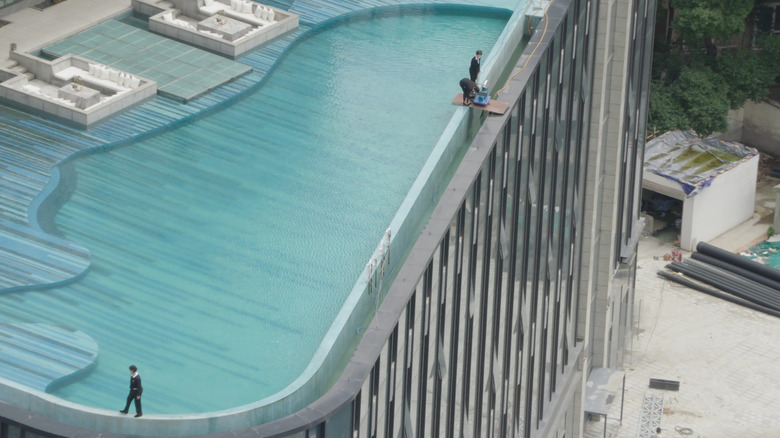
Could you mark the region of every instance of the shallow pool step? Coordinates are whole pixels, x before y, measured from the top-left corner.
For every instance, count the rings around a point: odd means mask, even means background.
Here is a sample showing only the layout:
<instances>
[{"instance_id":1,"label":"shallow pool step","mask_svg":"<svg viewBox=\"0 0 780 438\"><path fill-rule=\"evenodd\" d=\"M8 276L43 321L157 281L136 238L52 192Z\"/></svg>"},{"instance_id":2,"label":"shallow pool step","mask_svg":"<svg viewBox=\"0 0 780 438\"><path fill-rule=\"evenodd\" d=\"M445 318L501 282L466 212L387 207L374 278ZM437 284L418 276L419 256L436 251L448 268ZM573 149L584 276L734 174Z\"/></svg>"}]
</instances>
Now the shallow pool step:
<instances>
[{"instance_id":1,"label":"shallow pool step","mask_svg":"<svg viewBox=\"0 0 780 438\"><path fill-rule=\"evenodd\" d=\"M0 219L0 279L0 291L5 292L18 289L40 285L58 285L71 281L84 273L90 265L90 255L87 249L80 245L55 236L50 235L15 222Z\"/></svg>"},{"instance_id":2,"label":"shallow pool step","mask_svg":"<svg viewBox=\"0 0 780 438\"><path fill-rule=\"evenodd\" d=\"M10 324L0 323L0 377L42 391L78 378L92 370L96 363L98 351L98 344L85 333L47 324Z\"/></svg>"}]
</instances>

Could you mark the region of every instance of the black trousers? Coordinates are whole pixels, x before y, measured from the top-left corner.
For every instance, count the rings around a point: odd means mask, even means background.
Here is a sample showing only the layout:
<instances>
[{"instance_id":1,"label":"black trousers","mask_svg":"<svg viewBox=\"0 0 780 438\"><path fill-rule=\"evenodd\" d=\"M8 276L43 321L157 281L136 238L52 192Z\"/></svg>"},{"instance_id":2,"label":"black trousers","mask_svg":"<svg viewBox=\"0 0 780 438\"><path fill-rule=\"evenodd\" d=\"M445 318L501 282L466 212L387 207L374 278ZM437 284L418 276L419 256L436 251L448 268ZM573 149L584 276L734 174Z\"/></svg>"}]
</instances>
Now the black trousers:
<instances>
[{"instance_id":1,"label":"black trousers","mask_svg":"<svg viewBox=\"0 0 780 438\"><path fill-rule=\"evenodd\" d=\"M132 400L133 401L134 401L136 413L138 414L142 414L142 407L140 397L136 399L136 396L131 393L130 393L127 398L126 407L125 405L124 411L127 412L130 406Z\"/></svg>"}]
</instances>

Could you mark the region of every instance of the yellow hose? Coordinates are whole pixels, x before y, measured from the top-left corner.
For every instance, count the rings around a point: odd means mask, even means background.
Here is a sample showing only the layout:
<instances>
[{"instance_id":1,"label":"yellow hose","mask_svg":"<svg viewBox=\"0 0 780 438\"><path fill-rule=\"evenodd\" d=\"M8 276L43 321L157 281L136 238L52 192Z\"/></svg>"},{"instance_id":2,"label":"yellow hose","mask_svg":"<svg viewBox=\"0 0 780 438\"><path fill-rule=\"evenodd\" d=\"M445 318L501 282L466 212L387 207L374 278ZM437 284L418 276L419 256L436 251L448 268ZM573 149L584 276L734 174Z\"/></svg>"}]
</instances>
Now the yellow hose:
<instances>
[{"instance_id":1,"label":"yellow hose","mask_svg":"<svg viewBox=\"0 0 780 438\"><path fill-rule=\"evenodd\" d=\"M505 90L510 82L526 68L531 59L543 40L547 30L548 26L548 22L547 9L552 2L552 0L547 3L544 9L543 15L544 19L544 25L543 32L537 44L531 53L528 57L525 63L518 72L514 73L507 81L505 86L500 89L494 94L493 99L495 99L498 97L499 93ZM529 30L530 28L530 18L529 20Z\"/></svg>"}]
</instances>

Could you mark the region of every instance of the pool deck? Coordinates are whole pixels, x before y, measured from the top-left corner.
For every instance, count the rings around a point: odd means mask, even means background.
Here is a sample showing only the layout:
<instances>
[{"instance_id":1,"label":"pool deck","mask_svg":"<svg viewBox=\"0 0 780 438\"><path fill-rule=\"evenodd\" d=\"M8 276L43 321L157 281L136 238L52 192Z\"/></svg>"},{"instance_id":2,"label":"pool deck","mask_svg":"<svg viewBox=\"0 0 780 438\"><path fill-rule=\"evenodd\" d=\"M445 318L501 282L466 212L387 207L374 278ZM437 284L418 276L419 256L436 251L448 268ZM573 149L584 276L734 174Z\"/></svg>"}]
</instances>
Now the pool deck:
<instances>
[{"instance_id":1,"label":"pool deck","mask_svg":"<svg viewBox=\"0 0 780 438\"><path fill-rule=\"evenodd\" d=\"M251 72L253 67L225 57L122 22L118 20L108 20L82 32L42 48L41 52L56 59L69 54L78 55L104 65L142 77L156 81L158 94L186 102Z\"/></svg>"},{"instance_id":2,"label":"pool deck","mask_svg":"<svg viewBox=\"0 0 780 438\"><path fill-rule=\"evenodd\" d=\"M0 67L5 67L12 63L8 56L8 49L11 43L16 43L18 51L26 52L35 50L53 42L95 26L109 18L131 11L130 0L68 0L41 11L30 8L25 8L2 19L11 23L0 28Z\"/></svg>"}]
</instances>

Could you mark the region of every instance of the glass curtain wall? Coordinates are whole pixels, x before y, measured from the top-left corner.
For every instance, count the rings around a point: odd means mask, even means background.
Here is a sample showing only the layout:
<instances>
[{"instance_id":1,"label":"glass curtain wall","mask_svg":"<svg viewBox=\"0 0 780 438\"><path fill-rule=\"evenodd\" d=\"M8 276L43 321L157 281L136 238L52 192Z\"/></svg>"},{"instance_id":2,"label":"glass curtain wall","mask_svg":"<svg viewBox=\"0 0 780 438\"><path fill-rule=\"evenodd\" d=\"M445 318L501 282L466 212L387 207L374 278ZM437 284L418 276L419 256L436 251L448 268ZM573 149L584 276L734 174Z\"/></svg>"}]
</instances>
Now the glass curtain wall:
<instances>
[{"instance_id":1,"label":"glass curtain wall","mask_svg":"<svg viewBox=\"0 0 780 438\"><path fill-rule=\"evenodd\" d=\"M650 67L652 60L653 30L655 22L655 0L631 0L633 13L631 20L631 38L629 42L627 64L627 91L623 107L624 111L622 163L618 187L625 187L619 197L618 220L616 238L616 261L626 263L627 255L635 252L636 239L631 239L641 232L639 221L644 151L646 140L646 130L650 73Z\"/></svg>"}]
</instances>

